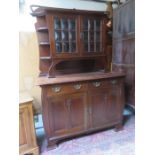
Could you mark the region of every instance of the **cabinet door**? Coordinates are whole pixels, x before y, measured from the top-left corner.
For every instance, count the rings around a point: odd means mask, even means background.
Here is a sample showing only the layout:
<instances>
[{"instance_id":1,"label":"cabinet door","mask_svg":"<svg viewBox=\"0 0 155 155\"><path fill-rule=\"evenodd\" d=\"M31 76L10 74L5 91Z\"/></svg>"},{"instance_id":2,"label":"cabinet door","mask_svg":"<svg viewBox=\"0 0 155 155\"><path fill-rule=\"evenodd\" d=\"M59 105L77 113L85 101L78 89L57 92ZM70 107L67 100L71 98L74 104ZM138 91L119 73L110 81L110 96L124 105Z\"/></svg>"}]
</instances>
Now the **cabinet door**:
<instances>
[{"instance_id":1,"label":"cabinet door","mask_svg":"<svg viewBox=\"0 0 155 155\"><path fill-rule=\"evenodd\" d=\"M103 54L104 50L104 37L103 35L105 32L103 18L93 17L88 17L86 16L81 18L81 28L80 26L81 34L81 43L83 54L91 56L92 54L99 55Z\"/></svg>"},{"instance_id":2,"label":"cabinet door","mask_svg":"<svg viewBox=\"0 0 155 155\"><path fill-rule=\"evenodd\" d=\"M122 120L123 111L124 103L124 90L123 83L121 81L117 80L111 80L110 83L110 87L109 85L110 91L110 96L109 100L110 99L109 103L110 103L108 107L108 111L109 111L111 112L107 114L109 122L110 121L118 121Z\"/></svg>"},{"instance_id":3,"label":"cabinet door","mask_svg":"<svg viewBox=\"0 0 155 155\"><path fill-rule=\"evenodd\" d=\"M59 95L53 97L49 97L48 100L48 114L50 130L51 136L61 136L69 134L73 132L77 132L83 130L87 127L87 119L86 100L86 94L82 93L77 93L73 94Z\"/></svg>"},{"instance_id":4,"label":"cabinet door","mask_svg":"<svg viewBox=\"0 0 155 155\"><path fill-rule=\"evenodd\" d=\"M99 90L91 90L89 93L89 101L90 105L89 109L90 121L90 125L92 128L96 128L101 127L106 123L110 122L109 121L107 117L108 117L108 113L112 113L109 110L108 105L109 107L110 101L109 103L110 99L109 101L110 96L110 92L108 88L99 88Z\"/></svg>"},{"instance_id":5,"label":"cabinet door","mask_svg":"<svg viewBox=\"0 0 155 155\"><path fill-rule=\"evenodd\" d=\"M51 48L52 54L55 57L62 57L62 58L67 56L67 57L71 56L71 57L79 55L78 50L78 20L77 16L57 15L52 15L54 16L48 15L50 16L47 16L48 21L48 25L50 33Z\"/></svg>"},{"instance_id":6,"label":"cabinet door","mask_svg":"<svg viewBox=\"0 0 155 155\"><path fill-rule=\"evenodd\" d=\"M33 120L32 106L30 105L21 105L19 111L19 151L22 152L23 152L31 148L36 147L36 143L34 127Z\"/></svg>"},{"instance_id":7,"label":"cabinet door","mask_svg":"<svg viewBox=\"0 0 155 155\"><path fill-rule=\"evenodd\" d=\"M123 91L121 86L113 83L108 86L104 88L99 88L99 90L91 90L89 93L89 97L90 107L89 112L91 120L91 126L94 128L96 128L108 125L108 124L121 121L122 117L123 105L124 105L123 96Z\"/></svg>"}]
</instances>

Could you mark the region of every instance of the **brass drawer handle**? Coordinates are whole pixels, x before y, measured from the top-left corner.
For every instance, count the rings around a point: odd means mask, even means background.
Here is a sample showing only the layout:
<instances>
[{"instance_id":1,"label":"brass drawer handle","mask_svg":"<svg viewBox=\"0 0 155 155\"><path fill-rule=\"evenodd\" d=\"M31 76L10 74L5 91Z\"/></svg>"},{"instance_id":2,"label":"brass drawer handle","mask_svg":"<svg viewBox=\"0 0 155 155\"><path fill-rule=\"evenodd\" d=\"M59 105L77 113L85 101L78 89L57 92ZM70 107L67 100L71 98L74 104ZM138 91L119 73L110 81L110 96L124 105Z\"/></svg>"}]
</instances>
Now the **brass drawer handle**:
<instances>
[{"instance_id":1,"label":"brass drawer handle","mask_svg":"<svg viewBox=\"0 0 155 155\"><path fill-rule=\"evenodd\" d=\"M101 82L93 82L93 84L95 87L99 87L101 84Z\"/></svg>"},{"instance_id":2,"label":"brass drawer handle","mask_svg":"<svg viewBox=\"0 0 155 155\"><path fill-rule=\"evenodd\" d=\"M74 87L75 89L79 90L81 88L81 84L75 84Z\"/></svg>"},{"instance_id":3,"label":"brass drawer handle","mask_svg":"<svg viewBox=\"0 0 155 155\"><path fill-rule=\"evenodd\" d=\"M59 86L55 86L51 88L53 89L52 90L57 93L61 91L61 87Z\"/></svg>"},{"instance_id":4,"label":"brass drawer handle","mask_svg":"<svg viewBox=\"0 0 155 155\"><path fill-rule=\"evenodd\" d=\"M117 82L117 80L113 80L112 79L111 84L116 84Z\"/></svg>"}]
</instances>

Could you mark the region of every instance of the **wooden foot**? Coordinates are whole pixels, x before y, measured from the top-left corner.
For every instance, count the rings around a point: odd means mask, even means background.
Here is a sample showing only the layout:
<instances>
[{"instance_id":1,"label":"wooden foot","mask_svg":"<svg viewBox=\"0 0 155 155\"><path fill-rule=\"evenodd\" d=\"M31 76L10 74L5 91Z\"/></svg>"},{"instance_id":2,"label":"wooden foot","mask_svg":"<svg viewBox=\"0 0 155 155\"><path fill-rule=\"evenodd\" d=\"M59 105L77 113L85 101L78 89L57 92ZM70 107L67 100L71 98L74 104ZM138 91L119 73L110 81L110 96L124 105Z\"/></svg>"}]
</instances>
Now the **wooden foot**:
<instances>
[{"instance_id":1,"label":"wooden foot","mask_svg":"<svg viewBox=\"0 0 155 155\"><path fill-rule=\"evenodd\" d=\"M48 142L47 150L48 148L48 150L52 150L56 148L57 148L58 144L57 146L57 141L52 141Z\"/></svg>"},{"instance_id":2,"label":"wooden foot","mask_svg":"<svg viewBox=\"0 0 155 155\"><path fill-rule=\"evenodd\" d=\"M115 131L117 132L123 130L123 127L121 122L119 125L118 123L115 127Z\"/></svg>"}]
</instances>

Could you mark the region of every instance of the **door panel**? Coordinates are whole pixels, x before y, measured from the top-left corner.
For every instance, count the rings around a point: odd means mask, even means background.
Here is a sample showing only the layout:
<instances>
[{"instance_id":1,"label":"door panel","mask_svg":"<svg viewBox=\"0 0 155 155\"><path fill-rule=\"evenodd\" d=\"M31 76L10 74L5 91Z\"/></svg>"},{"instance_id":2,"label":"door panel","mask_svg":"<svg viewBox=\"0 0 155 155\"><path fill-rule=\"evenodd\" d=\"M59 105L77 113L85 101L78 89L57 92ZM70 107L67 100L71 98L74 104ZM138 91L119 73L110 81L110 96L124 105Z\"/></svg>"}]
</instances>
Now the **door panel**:
<instances>
[{"instance_id":1,"label":"door panel","mask_svg":"<svg viewBox=\"0 0 155 155\"><path fill-rule=\"evenodd\" d=\"M49 97L48 100L48 107L49 111L48 109L49 114L48 112L49 118L48 116L49 120L49 125L51 130L51 134L53 135L62 134L66 134L64 133L68 132L68 115L66 105L65 98L64 96L60 96L58 97Z\"/></svg>"},{"instance_id":2,"label":"door panel","mask_svg":"<svg viewBox=\"0 0 155 155\"><path fill-rule=\"evenodd\" d=\"M52 136L54 135L56 136L69 134L72 132L81 131L85 128L87 127L87 119L86 100L86 94L84 93L75 93L76 94L57 95L59 96L48 97L48 116L49 120L50 132Z\"/></svg>"},{"instance_id":3,"label":"door panel","mask_svg":"<svg viewBox=\"0 0 155 155\"><path fill-rule=\"evenodd\" d=\"M89 91L90 108L89 111L91 119L91 125L94 129L96 127L101 127L106 123L108 122L107 115L109 113L107 106L108 108L109 103L109 99L110 93L108 88L105 89L103 88L97 91L93 91L93 89L90 93Z\"/></svg>"}]
</instances>

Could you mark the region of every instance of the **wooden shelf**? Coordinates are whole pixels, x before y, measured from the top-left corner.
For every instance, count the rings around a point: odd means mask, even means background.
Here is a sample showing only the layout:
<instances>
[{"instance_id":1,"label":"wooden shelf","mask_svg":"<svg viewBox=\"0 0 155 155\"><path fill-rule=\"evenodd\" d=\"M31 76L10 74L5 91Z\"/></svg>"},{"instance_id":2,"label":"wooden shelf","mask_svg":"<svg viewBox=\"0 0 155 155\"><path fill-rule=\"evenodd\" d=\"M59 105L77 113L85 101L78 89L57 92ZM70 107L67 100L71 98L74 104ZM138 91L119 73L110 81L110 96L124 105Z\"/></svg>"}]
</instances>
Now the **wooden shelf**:
<instances>
[{"instance_id":1,"label":"wooden shelf","mask_svg":"<svg viewBox=\"0 0 155 155\"><path fill-rule=\"evenodd\" d=\"M42 32L48 32L48 28L46 27L39 27L38 29L37 27L37 31Z\"/></svg>"},{"instance_id":2,"label":"wooden shelf","mask_svg":"<svg viewBox=\"0 0 155 155\"><path fill-rule=\"evenodd\" d=\"M50 56L46 56L44 57L40 57L41 60L50 60L52 58Z\"/></svg>"},{"instance_id":3,"label":"wooden shelf","mask_svg":"<svg viewBox=\"0 0 155 155\"><path fill-rule=\"evenodd\" d=\"M40 42L39 45L50 45L50 43L48 42Z\"/></svg>"}]
</instances>

